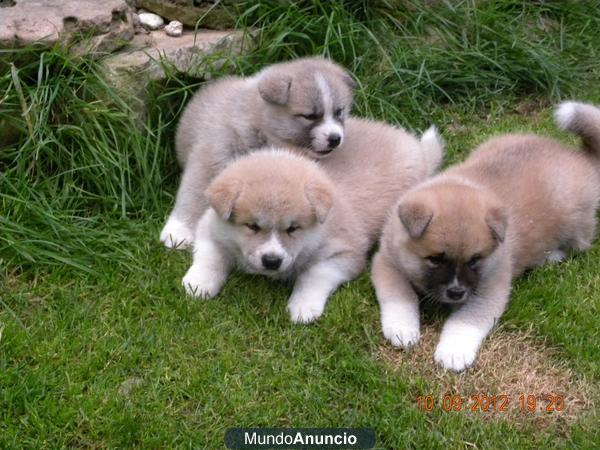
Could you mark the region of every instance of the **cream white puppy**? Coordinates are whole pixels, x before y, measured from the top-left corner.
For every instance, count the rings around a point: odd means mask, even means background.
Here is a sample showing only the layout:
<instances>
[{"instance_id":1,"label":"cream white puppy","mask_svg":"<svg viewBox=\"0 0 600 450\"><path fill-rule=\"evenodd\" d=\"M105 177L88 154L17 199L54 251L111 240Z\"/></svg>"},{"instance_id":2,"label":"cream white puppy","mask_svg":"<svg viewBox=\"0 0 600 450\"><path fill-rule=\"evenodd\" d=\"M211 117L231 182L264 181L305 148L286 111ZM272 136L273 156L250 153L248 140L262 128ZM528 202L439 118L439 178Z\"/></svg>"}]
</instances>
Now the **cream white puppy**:
<instances>
[{"instance_id":1,"label":"cream white puppy","mask_svg":"<svg viewBox=\"0 0 600 450\"><path fill-rule=\"evenodd\" d=\"M402 130L374 122L352 119L354 123L349 129L357 134L346 136L353 146L318 163L305 157L282 150L257 151L234 161L221 172L210 185L206 194L211 206L198 223L195 240L193 263L183 279L183 284L188 294L198 297L211 297L217 294L234 268L247 272L261 274L277 279L295 279L293 292L287 305L293 322L312 322L322 315L329 295L343 283L355 278L364 269L368 253L380 232L389 209L397 196L432 173L440 162L443 146L433 128L419 140Z\"/></svg>"}]
</instances>

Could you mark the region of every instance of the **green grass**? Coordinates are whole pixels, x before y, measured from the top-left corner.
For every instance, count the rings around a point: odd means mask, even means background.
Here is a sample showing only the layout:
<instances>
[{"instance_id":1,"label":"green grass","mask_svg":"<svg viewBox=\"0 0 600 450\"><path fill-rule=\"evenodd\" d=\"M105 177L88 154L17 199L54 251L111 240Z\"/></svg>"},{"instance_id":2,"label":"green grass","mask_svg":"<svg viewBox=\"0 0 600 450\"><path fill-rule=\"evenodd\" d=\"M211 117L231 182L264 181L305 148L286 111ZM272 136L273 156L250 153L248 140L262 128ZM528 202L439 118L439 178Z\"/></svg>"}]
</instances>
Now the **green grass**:
<instances>
[{"instance_id":1,"label":"green grass","mask_svg":"<svg viewBox=\"0 0 600 450\"><path fill-rule=\"evenodd\" d=\"M29 49L0 51L0 423L0 447L56 448L61 447L222 447L224 430L236 426L363 426L375 428L378 448L563 448L593 448L600 440L592 415L586 415L565 429L472 418L437 411L428 415L416 409L416 395L440 392L437 381L391 370L375 357L383 339L379 329L377 304L367 274L338 291L332 299L322 320L314 326L291 326L284 307L290 287L247 275L234 275L216 301L194 302L187 300L178 284L190 261L188 254L164 250L156 238L172 203L179 175L172 148L174 125L186 99L202 83L173 73L165 84L150 86L149 116L141 124L127 101L104 82L96 62L72 59L64 49ZM261 3L247 8L238 25L260 29L255 49L247 55L228 57L225 65L217 70L208 59L205 68L215 76L231 73L250 74L264 66L299 55L324 54L349 67L360 81L354 114L386 120L417 131L438 123L448 143L447 162L461 160L471 148L495 133L528 130L575 142L555 129L551 120L551 106L564 97L600 102L600 39L597 34L600 18L592 13L595 2L444 2L428 7L416 2L378 2L368 9L360 2ZM581 378L599 383L600 244L592 252L534 272L517 281L503 324L511 329L534 329ZM527 101L536 105L534 115L524 116L517 112Z\"/></svg>"}]
</instances>

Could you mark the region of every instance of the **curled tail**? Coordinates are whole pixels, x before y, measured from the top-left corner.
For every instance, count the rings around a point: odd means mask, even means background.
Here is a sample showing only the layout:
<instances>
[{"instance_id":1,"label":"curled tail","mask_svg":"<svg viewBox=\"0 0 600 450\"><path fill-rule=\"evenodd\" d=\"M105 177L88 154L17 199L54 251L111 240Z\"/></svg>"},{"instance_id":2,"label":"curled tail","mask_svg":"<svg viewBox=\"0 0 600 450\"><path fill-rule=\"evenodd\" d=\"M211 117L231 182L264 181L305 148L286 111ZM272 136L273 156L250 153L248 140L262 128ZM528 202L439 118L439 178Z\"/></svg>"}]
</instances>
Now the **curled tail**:
<instances>
[{"instance_id":1,"label":"curled tail","mask_svg":"<svg viewBox=\"0 0 600 450\"><path fill-rule=\"evenodd\" d=\"M555 112L555 121L560 128L566 130L579 136L582 140L584 149L588 152L593 154L600 159L600 108L590 104L575 102L564 102L559 105Z\"/></svg>"},{"instance_id":2,"label":"curled tail","mask_svg":"<svg viewBox=\"0 0 600 450\"><path fill-rule=\"evenodd\" d=\"M445 144L438 132L436 126L432 126L423 133L420 139L421 146L425 160L428 176L433 175L439 167L441 163L444 151Z\"/></svg>"}]
</instances>

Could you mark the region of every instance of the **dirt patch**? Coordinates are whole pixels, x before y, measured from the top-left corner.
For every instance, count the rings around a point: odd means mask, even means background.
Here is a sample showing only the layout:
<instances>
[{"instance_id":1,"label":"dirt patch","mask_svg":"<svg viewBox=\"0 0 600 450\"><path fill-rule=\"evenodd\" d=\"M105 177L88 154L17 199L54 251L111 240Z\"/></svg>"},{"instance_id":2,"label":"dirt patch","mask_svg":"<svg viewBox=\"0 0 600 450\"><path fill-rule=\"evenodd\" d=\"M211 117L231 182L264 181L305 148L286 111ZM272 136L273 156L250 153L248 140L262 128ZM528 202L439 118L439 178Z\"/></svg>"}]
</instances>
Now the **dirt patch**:
<instances>
[{"instance_id":1,"label":"dirt patch","mask_svg":"<svg viewBox=\"0 0 600 450\"><path fill-rule=\"evenodd\" d=\"M551 107L551 103L547 99L539 97L533 97L531 98L527 98L523 100L516 105L515 110L519 115L526 116L534 116L547 109Z\"/></svg>"},{"instance_id":2,"label":"dirt patch","mask_svg":"<svg viewBox=\"0 0 600 450\"><path fill-rule=\"evenodd\" d=\"M566 431L567 427L587 412L593 413L595 401L598 397L598 390L590 382L577 377L569 367L557 357L557 352L533 337L533 333L498 330L484 343L476 362L469 370L459 374L443 370L433 362L433 355L440 333L432 326L425 326L420 344L408 353L383 344L379 350L379 359L385 364L412 377L420 377L432 380L439 386L439 392L431 392L431 399L426 398L429 393L423 393L416 406L426 412L430 406L433 411L457 414L476 415L481 418L531 424L540 427L558 426Z\"/></svg>"},{"instance_id":3,"label":"dirt patch","mask_svg":"<svg viewBox=\"0 0 600 450\"><path fill-rule=\"evenodd\" d=\"M138 377L134 377L125 380L121 383L118 389L118 394L123 397L129 397L133 390L143 385L144 384L144 380Z\"/></svg>"}]
</instances>

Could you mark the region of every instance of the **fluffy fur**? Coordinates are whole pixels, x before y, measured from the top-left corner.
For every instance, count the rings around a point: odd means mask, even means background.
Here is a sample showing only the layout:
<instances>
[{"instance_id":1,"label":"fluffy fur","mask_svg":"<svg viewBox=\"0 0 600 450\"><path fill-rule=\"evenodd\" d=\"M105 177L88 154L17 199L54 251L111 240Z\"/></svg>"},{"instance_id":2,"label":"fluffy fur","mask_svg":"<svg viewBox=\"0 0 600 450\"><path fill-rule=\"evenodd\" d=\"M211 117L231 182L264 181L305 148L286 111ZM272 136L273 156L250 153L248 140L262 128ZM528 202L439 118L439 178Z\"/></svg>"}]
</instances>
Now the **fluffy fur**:
<instances>
[{"instance_id":1,"label":"fluffy fur","mask_svg":"<svg viewBox=\"0 0 600 450\"><path fill-rule=\"evenodd\" d=\"M302 58L290 62L273 65L248 78L232 77L222 78L199 91L187 105L179 123L176 135L176 153L183 172L174 207L159 238L167 247L184 248L192 242L194 226L208 206L204 193L211 180L234 158L265 146L281 146L292 149L316 159L324 157L344 142L344 122L351 108L354 81L344 69L331 61L321 58Z\"/></svg>"},{"instance_id":2,"label":"fluffy fur","mask_svg":"<svg viewBox=\"0 0 600 450\"><path fill-rule=\"evenodd\" d=\"M442 157L443 145L432 128L422 142L404 131L380 123L351 119L352 124L348 128L347 145L344 152L335 152L328 158L319 162L282 150L264 150L239 158L224 169L208 187L207 196L211 206L199 222L196 232L193 264L183 279L184 288L191 296L212 297L219 292L231 270L237 268L247 272L263 274L273 278L295 280L293 292L287 305L293 322L312 322L322 315L328 297L339 285L356 277L364 268L368 252L381 231L387 213L398 196L433 172Z\"/></svg>"},{"instance_id":3,"label":"fluffy fur","mask_svg":"<svg viewBox=\"0 0 600 450\"><path fill-rule=\"evenodd\" d=\"M434 359L445 368L461 371L473 363L481 343L501 316L509 299L512 278L547 261L559 261L568 251L589 249L595 234L597 206L600 200L600 109L590 105L570 102L561 105L555 114L559 126L581 136L584 151L577 152L553 140L531 135L509 135L493 138L476 149L464 163L455 166L409 191L400 200L384 229L380 250L374 258L372 277L381 309L383 334L394 346L409 347L419 342L420 330L417 291L429 298L456 306L443 328Z\"/></svg>"}]
</instances>

